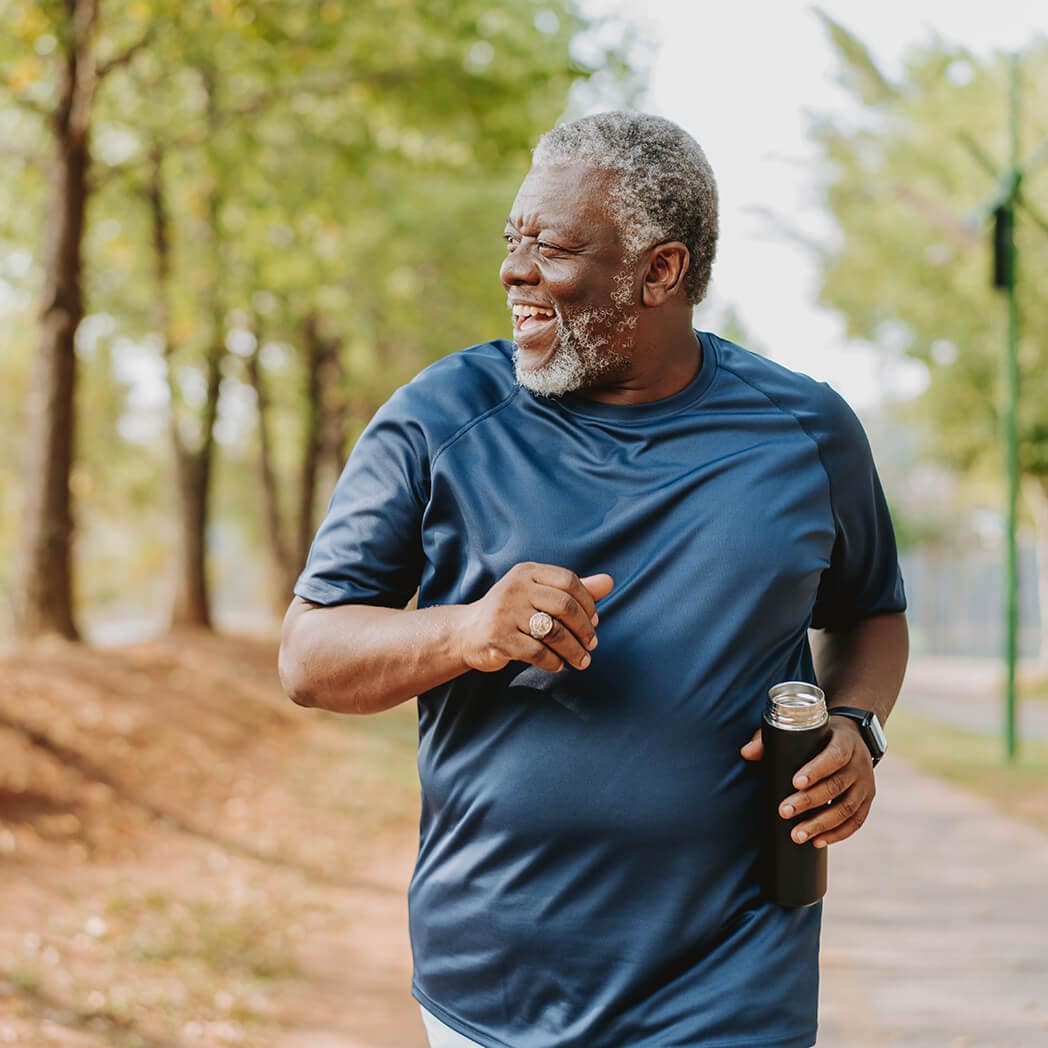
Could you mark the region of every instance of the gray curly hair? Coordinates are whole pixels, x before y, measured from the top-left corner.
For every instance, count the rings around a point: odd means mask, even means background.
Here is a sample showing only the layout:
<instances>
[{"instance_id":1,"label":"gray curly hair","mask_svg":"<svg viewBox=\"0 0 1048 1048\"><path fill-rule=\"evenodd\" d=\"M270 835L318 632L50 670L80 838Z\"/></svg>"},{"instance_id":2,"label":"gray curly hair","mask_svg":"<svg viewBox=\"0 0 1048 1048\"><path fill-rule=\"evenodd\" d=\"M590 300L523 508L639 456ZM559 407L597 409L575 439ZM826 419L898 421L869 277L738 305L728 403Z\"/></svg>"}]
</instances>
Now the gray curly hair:
<instances>
[{"instance_id":1,"label":"gray curly hair","mask_svg":"<svg viewBox=\"0 0 1048 1048\"><path fill-rule=\"evenodd\" d=\"M684 243L692 257L683 284L690 304L698 304L707 292L718 235L718 206L716 182L707 158L698 143L677 124L655 115L623 111L614 111L589 116L558 126L542 136L533 152L533 165L585 164L620 176L610 202L630 252L639 253L653 244L672 240Z\"/></svg>"}]
</instances>

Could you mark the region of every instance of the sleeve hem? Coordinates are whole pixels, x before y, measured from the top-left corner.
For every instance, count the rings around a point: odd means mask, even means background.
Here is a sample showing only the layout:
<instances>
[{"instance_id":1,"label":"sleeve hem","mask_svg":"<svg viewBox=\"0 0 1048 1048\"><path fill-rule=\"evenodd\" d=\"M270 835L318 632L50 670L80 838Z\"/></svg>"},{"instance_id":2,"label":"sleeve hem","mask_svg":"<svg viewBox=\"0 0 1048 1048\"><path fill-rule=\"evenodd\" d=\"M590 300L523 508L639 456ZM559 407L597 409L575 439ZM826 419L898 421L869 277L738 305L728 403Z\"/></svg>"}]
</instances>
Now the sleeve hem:
<instances>
[{"instance_id":1,"label":"sleeve hem","mask_svg":"<svg viewBox=\"0 0 1048 1048\"><path fill-rule=\"evenodd\" d=\"M315 579L300 579L296 582L293 592L298 596L310 602L327 606L357 602L364 603L372 603L373 601L354 591Z\"/></svg>"},{"instance_id":2,"label":"sleeve hem","mask_svg":"<svg viewBox=\"0 0 1048 1048\"><path fill-rule=\"evenodd\" d=\"M869 609L847 616L836 617L832 622L824 621L817 625L813 619L808 628L823 630L833 633L849 629L861 621L878 615L899 614L907 611L907 600L903 597L876 605Z\"/></svg>"}]
</instances>

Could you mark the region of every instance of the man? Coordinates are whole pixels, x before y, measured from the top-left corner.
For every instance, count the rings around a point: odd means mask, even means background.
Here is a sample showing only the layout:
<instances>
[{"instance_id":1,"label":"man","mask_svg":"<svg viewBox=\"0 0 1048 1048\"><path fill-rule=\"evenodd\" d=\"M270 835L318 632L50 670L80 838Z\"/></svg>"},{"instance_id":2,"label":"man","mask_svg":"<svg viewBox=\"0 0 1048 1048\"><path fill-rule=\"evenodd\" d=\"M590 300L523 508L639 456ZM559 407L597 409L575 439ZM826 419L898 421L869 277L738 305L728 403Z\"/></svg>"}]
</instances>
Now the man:
<instances>
[{"instance_id":1,"label":"man","mask_svg":"<svg viewBox=\"0 0 1048 1048\"><path fill-rule=\"evenodd\" d=\"M759 723L768 688L783 679L819 680L833 706L857 707L886 719L900 685L906 657L905 603L888 513L864 435L854 415L833 391L691 326L692 307L706 292L717 236L716 183L699 145L668 120L612 112L561 126L543 138L507 221L501 277L514 318L513 342L490 341L439 361L395 394L376 416L348 460L287 614L280 659L282 680L295 702L343 712L376 713L418 695L422 841L409 896L414 985L433 1043L529 1048L628 1048L682 1045L806 1048L815 1041L820 906L785 910L762 899L756 870L762 813ZM867 816L874 791L869 732L853 718L834 716L828 749L800 771L781 814L806 813L793 834L819 848L852 835ZM401 610L418 588L418 610Z\"/></svg>"}]
</instances>

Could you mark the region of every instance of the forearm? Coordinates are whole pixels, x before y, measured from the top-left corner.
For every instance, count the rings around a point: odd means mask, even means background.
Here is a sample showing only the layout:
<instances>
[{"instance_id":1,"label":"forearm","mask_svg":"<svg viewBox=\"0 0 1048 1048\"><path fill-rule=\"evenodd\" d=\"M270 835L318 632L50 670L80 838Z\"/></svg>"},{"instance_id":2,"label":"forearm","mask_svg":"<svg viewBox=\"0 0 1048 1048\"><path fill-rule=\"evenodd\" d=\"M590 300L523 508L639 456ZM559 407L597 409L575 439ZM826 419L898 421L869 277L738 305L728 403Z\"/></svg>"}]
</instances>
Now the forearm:
<instances>
[{"instance_id":1,"label":"forearm","mask_svg":"<svg viewBox=\"0 0 1048 1048\"><path fill-rule=\"evenodd\" d=\"M344 713L372 713L388 709L458 676L470 669L462 657L458 626L464 609L457 605L414 610L400 610L359 605L319 606L295 598L285 619L279 658L280 677L286 691L297 704Z\"/></svg>"},{"instance_id":2,"label":"forearm","mask_svg":"<svg viewBox=\"0 0 1048 1048\"><path fill-rule=\"evenodd\" d=\"M849 630L840 632L811 631L810 636L817 680L826 693L829 706L852 706L874 711L883 725L892 710L901 687L908 655L908 630L904 613L875 615L862 620Z\"/></svg>"}]
</instances>

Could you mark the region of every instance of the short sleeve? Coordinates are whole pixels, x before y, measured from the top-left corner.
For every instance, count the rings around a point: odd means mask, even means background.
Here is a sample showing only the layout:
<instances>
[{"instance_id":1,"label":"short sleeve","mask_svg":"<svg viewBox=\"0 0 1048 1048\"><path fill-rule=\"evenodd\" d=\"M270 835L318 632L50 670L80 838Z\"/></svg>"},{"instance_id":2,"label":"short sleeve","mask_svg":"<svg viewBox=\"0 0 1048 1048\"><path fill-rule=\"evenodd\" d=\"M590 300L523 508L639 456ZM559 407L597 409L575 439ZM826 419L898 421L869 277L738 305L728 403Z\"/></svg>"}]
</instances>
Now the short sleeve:
<instances>
[{"instance_id":1,"label":"short sleeve","mask_svg":"<svg viewBox=\"0 0 1048 1048\"><path fill-rule=\"evenodd\" d=\"M324 605L355 603L402 609L417 589L422 564L421 521L428 490L428 453L424 432L410 409L411 395L405 386L380 409L357 442L339 478L325 516L311 546L305 567L293 590L305 600Z\"/></svg>"},{"instance_id":2,"label":"short sleeve","mask_svg":"<svg viewBox=\"0 0 1048 1048\"><path fill-rule=\"evenodd\" d=\"M865 432L851 408L830 387L822 386L826 398L811 425L829 480L835 535L830 564L821 577L812 616L813 629L843 630L861 619L875 614L905 611L906 601L892 521Z\"/></svg>"}]
</instances>

